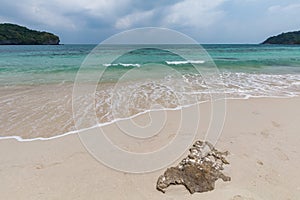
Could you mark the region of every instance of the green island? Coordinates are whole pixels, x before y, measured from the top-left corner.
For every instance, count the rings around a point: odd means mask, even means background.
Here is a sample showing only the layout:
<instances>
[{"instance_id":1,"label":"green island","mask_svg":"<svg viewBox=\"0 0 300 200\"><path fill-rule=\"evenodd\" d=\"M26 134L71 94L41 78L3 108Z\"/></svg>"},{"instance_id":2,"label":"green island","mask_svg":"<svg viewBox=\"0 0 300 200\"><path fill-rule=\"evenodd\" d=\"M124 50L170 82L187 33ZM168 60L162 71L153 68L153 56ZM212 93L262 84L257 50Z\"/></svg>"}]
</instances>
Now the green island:
<instances>
[{"instance_id":1,"label":"green island","mask_svg":"<svg viewBox=\"0 0 300 200\"><path fill-rule=\"evenodd\" d=\"M300 31L293 31L295 32L290 32L284 33L278 34L280 35L270 37L261 44L276 44L293 45L300 45Z\"/></svg>"},{"instance_id":2,"label":"green island","mask_svg":"<svg viewBox=\"0 0 300 200\"><path fill-rule=\"evenodd\" d=\"M14 24L6 23L2 23L4 24L0 24L0 45L58 45L60 41L59 37L51 33L43 31L44 32L33 30L31 30L25 27Z\"/></svg>"}]
</instances>

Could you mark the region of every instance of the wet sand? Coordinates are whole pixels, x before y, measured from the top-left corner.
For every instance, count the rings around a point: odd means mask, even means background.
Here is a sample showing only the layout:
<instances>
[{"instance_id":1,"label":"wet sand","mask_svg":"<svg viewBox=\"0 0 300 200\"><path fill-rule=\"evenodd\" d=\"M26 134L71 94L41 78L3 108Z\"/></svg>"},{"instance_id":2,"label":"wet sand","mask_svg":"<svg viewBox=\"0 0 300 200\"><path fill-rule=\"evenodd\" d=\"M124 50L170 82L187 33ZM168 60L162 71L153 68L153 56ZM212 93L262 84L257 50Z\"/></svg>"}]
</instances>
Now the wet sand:
<instances>
[{"instance_id":1,"label":"wet sand","mask_svg":"<svg viewBox=\"0 0 300 200\"><path fill-rule=\"evenodd\" d=\"M260 98L244 100L227 100L227 114L223 131L216 145L219 150L228 150L231 154L228 158L230 165L225 168L225 173L233 178L231 182L217 181L215 191L191 195L181 186L171 186L165 194L158 192L155 188L157 178L165 170L142 174L134 174L119 172L105 166L92 157L81 143L77 134L46 141L20 142L13 139L0 140L0 187L1 199L114 199L190 199L255 200L281 200L286 199L297 200L300 195L300 177L298 169L300 165L300 131L300 98L277 99L271 98ZM122 132L115 123L102 128L107 132L111 133L112 140L125 149L145 152L154 150L169 141L178 127L178 111L167 111L169 121L160 133L159 140L153 140L146 142L127 141L125 137L118 137ZM205 115L209 109L209 104L205 103L200 106L202 115L197 138L202 138L209 124L209 115ZM145 114L134 119L136 123L146 124L150 117ZM195 107L190 107L187 112L192 112ZM177 165L178 161L170 165Z\"/></svg>"}]
</instances>

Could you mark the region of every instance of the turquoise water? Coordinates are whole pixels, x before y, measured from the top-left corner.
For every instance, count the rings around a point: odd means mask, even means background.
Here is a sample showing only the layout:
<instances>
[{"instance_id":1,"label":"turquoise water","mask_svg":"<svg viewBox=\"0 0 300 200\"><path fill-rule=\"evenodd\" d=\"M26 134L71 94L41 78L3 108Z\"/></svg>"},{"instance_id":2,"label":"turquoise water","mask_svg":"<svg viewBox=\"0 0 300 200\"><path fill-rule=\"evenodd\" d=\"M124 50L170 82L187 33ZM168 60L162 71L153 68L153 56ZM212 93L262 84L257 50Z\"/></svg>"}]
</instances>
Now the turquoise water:
<instances>
[{"instance_id":1,"label":"turquoise water","mask_svg":"<svg viewBox=\"0 0 300 200\"><path fill-rule=\"evenodd\" d=\"M177 109L200 102L209 101L212 96L219 98L235 98L242 99L264 97L292 97L300 95L300 46L246 45L202 45L208 53L198 51L200 46L194 45L162 45L155 48L151 46L128 46L122 45L104 46L100 49L92 51L96 45L62 45L58 46L0 46L0 122L0 136L21 136L25 138L52 137L74 131L74 116L85 122L84 127L90 127L96 124L103 124L130 117L154 109ZM83 90L91 93L74 95L74 80L83 84ZM89 122L83 113L96 113L97 121L92 118ZM77 102L80 108L77 115L71 102ZM97 85L92 81L99 73L104 71L100 79L95 79ZM91 84L98 87L92 91L85 89ZM207 73L217 65L218 71L213 74Z\"/></svg>"},{"instance_id":2,"label":"turquoise water","mask_svg":"<svg viewBox=\"0 0 300 200\"><path fill-rule=\"evenodd\" d=\"M0 46L0 84L3 85L51 83L70 82L74 81L77 72L85 58L96 45L61 45L59 46ZM224 72L266 74L296 74L300 73L300 46L247 45L203 45L216 64L220 71ZM138 67L148 63L153 64L153 70L155 64L167 65L166 60L173 64L168 65L178 70L183 70L187 73L193 73L193 68L190 63L174 64L173 61L185 60L180 57L170 52L154 49L138 49L118 60L115 60L114 64L107 63L107 71L111 79L117 80L119 75L131 68ZM100 56L117 56L119 47L115 46L107 46ZM170 46L181 50L183 54L193 55L193 50L198 47L187 45ZM89 70L96 70L97 67L101 68L106 66L97 66ZM195 55L195 60L198 60L197 55Z\"/></svg>"},{"instance_id":3,"label":"turquoise water","mask_svg":"<svg viewBox=\"0 0 300 200\"><path fill-rule=\"evenodd\" d=\"M168 83L177 88L182 88L181 80L194 89L183 90L183 93L198 93L206 94L210 92L221 93L220 88L225 88L225 93L230 96L242 98L268 96L293 96L298 95L300 88L300 46L266 45L259 45L211 44L203 45L204 51L199 50L200 45L157 45L153 46L129 45L102 45L101 48L95 49L96 45L70 45L48 46L0 46L0 86L9 86L60 84L67 83L91 81L98 74L103 73L100 79L94 80L101 83L115 83L125 81L132 81L152 84L152 80L163 80L160 84ZM200 73L215 66L218 68L217 75L222 78L222 82L214 83L216 77ZM215 90L207 91L209 81ZM76 80L79 70L81 77ZM141 87L137 85L132 88Z\"/></svg>"},{"instance_id":4,"label":"turquoise water","mask_svg":"<svg viewBox=\"0 0 300 200\"><path fill-rule=\"evenodd\" d=\"M212 57L219 68L224 69L231 71L238 72L261 73L277 74L292 73L300 73L300 46L294 46L272 45L204 45L204 47L209 53Z\"/></svg>"}]
</instances>

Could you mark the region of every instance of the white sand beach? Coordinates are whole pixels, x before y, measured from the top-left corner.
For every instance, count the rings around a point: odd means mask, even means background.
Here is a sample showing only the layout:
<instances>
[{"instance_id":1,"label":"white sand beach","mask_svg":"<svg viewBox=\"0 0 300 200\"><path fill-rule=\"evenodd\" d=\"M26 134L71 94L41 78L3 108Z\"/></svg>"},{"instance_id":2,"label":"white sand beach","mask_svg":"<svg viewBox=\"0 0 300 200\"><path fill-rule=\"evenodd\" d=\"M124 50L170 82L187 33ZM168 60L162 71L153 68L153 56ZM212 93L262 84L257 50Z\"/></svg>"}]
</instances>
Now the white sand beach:
<instances>
[{"instance_id":1,"label":"white sand beach","mask_svg":"<svg viewBox=\"0 0 300 200\"><path fill-rule=\"evenodd\" d=\"M224 173L233 179L229 182L216 181L216 189L210 192L191 194L182 186L170 186L164 194L155 189L158 176L162 174L165 169L154 172L142 174L133 174L116 171L103 165L91 156L81 143L77 133L67 136L46 141L19 142L14 139L8 139L0 140L0 189L1 199L52 199L73 199L131 199L164 199L169 200L173 199L246 200L297 200L300 196L300 176L298 170L300 163L300 123L300 98L262 98L243 100L227 100L227 114L224 128L221 136L217 143L216 148L221 151L229 150L230 154L228 158L230 165L226 166ZM138 144L132 147L145 151L154 149L168 139L164 138L157 143ZM207 130L207 126L205 116L199 126L199 135ZM176 128L176 124L173 120L163 131L170 133ZM114 124L104 127L105 130L117 134L118 130ZM199 108L204 114L209 104L204 102ZM172 119L176 121L176 111L168 111ZM144 116L138 116L136 120L142 122L148 118ZM177 165L178 159L171 166Z\"/></svg>"}]
</instances>

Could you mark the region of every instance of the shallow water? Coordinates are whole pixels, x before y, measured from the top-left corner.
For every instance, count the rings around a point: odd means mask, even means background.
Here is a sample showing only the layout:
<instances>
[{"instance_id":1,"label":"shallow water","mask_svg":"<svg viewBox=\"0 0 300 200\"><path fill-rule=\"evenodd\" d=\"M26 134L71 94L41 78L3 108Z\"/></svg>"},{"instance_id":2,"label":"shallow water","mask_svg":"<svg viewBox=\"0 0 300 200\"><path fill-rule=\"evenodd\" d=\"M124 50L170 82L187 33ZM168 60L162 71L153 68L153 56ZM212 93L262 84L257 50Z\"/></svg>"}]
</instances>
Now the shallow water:
<instances>
[{"instance_id":1,"label":"shallow water","mask_svg":"<svg viewBox=\"0 0 300 200\"><path fill-rule=\"evenodd\" d=\"M213 60L206 55L202 57L195 53L196 45L170 45L159 48L142 48L138 47L126 54L119 56L122 48L132 49L132 46L105 46L97 56L101 58L110 58L114 61L110 63L99 63L82 66L83 61L89 53L95 54L92 50L95 45L62 45L58 46L0 46L0 110L0 136L20 136L24 138L51 137L77 130L74 126L72 104L73 100L83 105L83 113L96 111L97 121L100 125L119 119L126 118L146 111L156 109L179 109L184 106L211 100L215 94L221 98L282 97L289 97L298 96L300 91L300 46L240 45L203 45ZM73 84L80 68L81 79L76 82L89 85L94 84L95 93L73 96ZM215 66L214 62L218 68L218 73L211 74L204 72ZM99 81L95 82L91 81L96 74L104 71ZM94 103L85 105L90 97L95 99ZM175 49L180 55L164 50L166 49ZM85 129L96 123L92 122L86 124ZM186 55L192 59L186 60L182 59Z\"/></svg>"}]
</instances>

